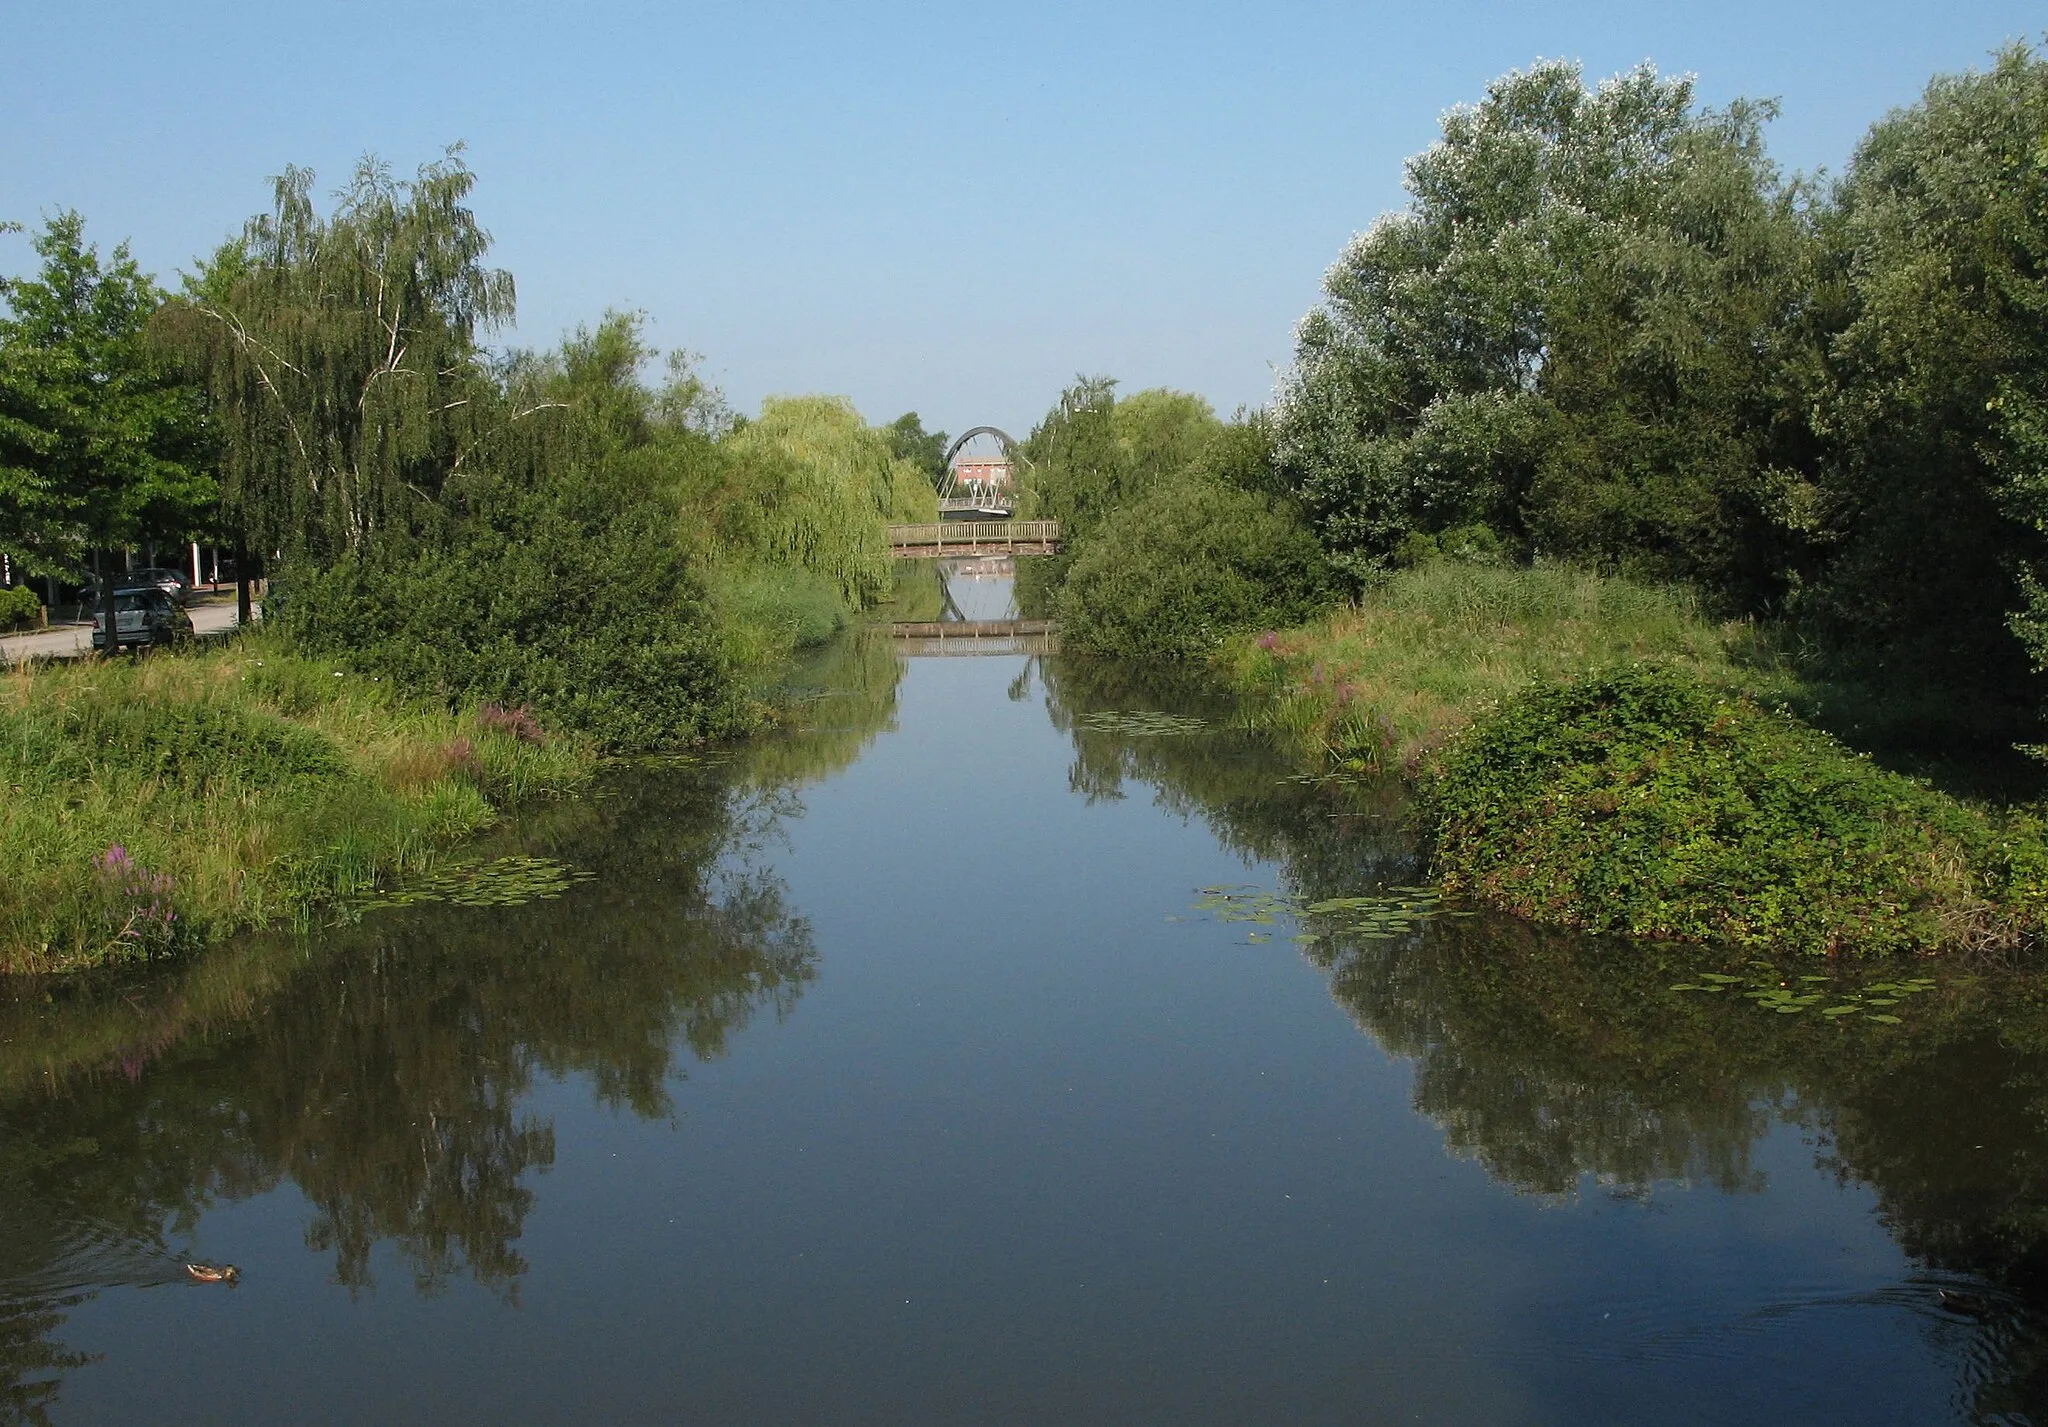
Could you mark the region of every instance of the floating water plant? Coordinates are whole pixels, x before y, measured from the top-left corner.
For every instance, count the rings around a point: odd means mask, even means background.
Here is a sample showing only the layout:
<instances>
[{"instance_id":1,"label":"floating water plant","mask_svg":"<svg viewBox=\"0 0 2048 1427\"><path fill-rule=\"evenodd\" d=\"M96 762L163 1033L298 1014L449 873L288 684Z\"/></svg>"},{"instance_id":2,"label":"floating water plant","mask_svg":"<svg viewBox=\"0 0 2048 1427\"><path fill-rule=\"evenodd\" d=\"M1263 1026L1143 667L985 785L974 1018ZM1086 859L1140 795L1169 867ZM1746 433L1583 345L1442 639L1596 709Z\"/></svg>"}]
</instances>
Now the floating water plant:
<instances>
[{"instance_id":1,"label":"floating water plant","mask_svg":"<svg viewBox=\"0 0 2048 1427\"><path fill-rule=\"evenodd\" d=\"M1309 905L1306 911L1343 931L1370 940L1384 940L1408 933L1422 923L1443 916L1468 916L1473 914L1443 907L1440 893L1431 886L1413 885L1390 887L1383 894L1326 899Z\"/></svg>"},{"instance_id":2,"label":"floating water plant","mask_svg":"<svg viewBox=\"0 0 2048 1427\"><path fill-rule=\"evenodd\" d=\"M1138 737L1182 736L1204 732L1211 726L1203 719L1155 711L1099 711L1080 716L1078 725L1091 731Z\"/></svg>"},{"instance_id":3,"label":"floating water plant","mask_svg":"<svg viewBox=\"0 0 2048 1427\"><path fill-rule=\"evenodd\" d=\"M1216 921L1275 925L1281 915L1299 916L1299 900L1289 895L1258 887L1254 884L1219 884L1200 888L1201 898L1194 905L1194 910L1214 913Z\"/></svg>"},{"instance_id":4,"label":"floating water plant","mask_svg":"<svg viewBox=\"0 0 2048 1427\"><path fill-rule=\"evenodd\" d=\"M467 907L521 906L535 900L551 900L559 897L573 884L595 879L596 872L573 868L551 859L531 856L507 856L489 862L469 861L454 863L411 884L347 903L346 911L359 912L378 908L440 902Z\"/></svg>"},{"instance_id":5,"label":"floating water plant","mask_svg":"<svg viewBox=\"0 0 2048 1427\"><path fill-rule=\"evenodd\" d=\"M1467 917L1475 913L1444 907L1437 889L1424 886L1398 886L1376 895L1331 898L1305 905L1298 897L1248 884L1221 884L1199 888L1201 899L1194 904L1194 910L1212 913L1217 921L1275 926L1283 915L1299 922L1314 917L1324 931L1303 930L1290 938L1298 944L1314 944L1328 933L1348 934L1371 940L1389 939L1413 931L1422 923L1441 917ZM1254 933L1254 940L1270 940L1264 935Z\"/></svg>"},{"instance_id":6,"label":"floating water plant","mask_svg":"<svg viewBox=\"0 0 2048 1427\"><path fill-rule=\"evenodd\" d=\"M1810 974L1788 977L1774 968L1749 977L1718 973L1699 973L1694 981L1674 984L1668 989L1678 993L1724 994L1733 991L1765 1011L1790 1016L1816 1009L1823 1019L1859 1018L1890 1025L1900 1024L1902 1019L1889 1008L1902 1005L1908 998L1934 990L1937 984L1933 978L1919 976L1868 982L1858 989L1843 990L1833 985L1834 977Z\"/></svg>"}]
</instances>

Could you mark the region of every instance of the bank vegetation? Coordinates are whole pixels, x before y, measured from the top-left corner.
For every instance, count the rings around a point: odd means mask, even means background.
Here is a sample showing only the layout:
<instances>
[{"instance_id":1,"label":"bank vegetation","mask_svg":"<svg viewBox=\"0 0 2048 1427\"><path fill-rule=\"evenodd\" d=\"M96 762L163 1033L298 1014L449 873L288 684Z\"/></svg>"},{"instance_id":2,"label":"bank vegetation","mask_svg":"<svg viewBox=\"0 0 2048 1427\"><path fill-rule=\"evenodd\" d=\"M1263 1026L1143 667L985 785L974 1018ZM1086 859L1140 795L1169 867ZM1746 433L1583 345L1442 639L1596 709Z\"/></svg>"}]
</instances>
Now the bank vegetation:
<instances>
[{"instance_id":1,"label":"bank vegetation","mask_svg":"<svg viewBox=\"0 0 2048 1427\"><path fill-rule=\"evenodd\" d=\"M1036 507L1067 522L1069 551L1026 591L1080 649L1211 661L1317 767L1415 778L1446 883L1533 918L1599 929L1831 952L2026 948L2040 940L2029 862L2038 855L2037 776L2014 755L2042 745L2048 543L2048 59L2016 44L1981 71L1936 77L1918 103L1881 118L1840 177L1782 173L1767 152L1770 103L1699 104L1693 82L1643 67L1596 84L1558 61L1503 76L1407 165L1408 205L1377 219L1337 256L1270 409L1221 421L1196 398L1079 379L1026 442Z\"/></svg>"}]
</instances>

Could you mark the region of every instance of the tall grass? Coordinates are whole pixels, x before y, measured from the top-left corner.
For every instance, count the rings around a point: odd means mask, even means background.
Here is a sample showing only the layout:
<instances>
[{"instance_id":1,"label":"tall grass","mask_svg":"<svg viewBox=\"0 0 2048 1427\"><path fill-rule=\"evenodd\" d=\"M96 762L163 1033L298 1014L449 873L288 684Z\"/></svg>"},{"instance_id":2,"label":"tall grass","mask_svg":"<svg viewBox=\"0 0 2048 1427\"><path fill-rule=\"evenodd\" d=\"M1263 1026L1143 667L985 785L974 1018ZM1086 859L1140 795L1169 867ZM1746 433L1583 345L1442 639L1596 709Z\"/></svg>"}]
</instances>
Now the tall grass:
<instances>
[{"instance_id":1,"label":"tall grass","mask_svg":"<svg viewBox=\"0 0 2048 1427\"><path fill-rule=\"evenodd\" d=\"M825 576L799 568L742 566L713 571L711 583L732 668L760 673L780 669L796 652L821 646L846 627L851 615L834 582Z\"/></svg>"},{"instance_id":2,"label":"tall grass","mask_svg":"<svg viewBox=\"0 0 2048 1427\"><path fill-rule=\"evenodd\" d=\"M408 701L387 683L286 654L275 641L254 636L222 652L16 669L0 684L0 972L55 970L173 951L243 926L300 915L311 905L434 861L445 845L493 821L498 807L540 791L570 787L588 775L594 756L575 740L524 740L517 728Z\"/></svg>"},{"instance_id":3,"label":"tall grass","mask_svg":"<svg viewBox=\"0 0 2048 1427\"><path fill-rule=\"evenodd\" d=\"M1235 684L1256 694L1252 717L1290 739L1309 756L1356 768L1408 768L1485 708L1539 679L1560 679L1620 661L1652 659L1690 667L1717 684L1739 686L1768 702L1793 697L1798 683L1750 624L1711 621L1688 592L1673 587L1647 586L1561 567L1503 568L1444 561L1398 572L1355 603L1303 627L1238 639L1222 656Z\"/></svg>"}]
</instances>

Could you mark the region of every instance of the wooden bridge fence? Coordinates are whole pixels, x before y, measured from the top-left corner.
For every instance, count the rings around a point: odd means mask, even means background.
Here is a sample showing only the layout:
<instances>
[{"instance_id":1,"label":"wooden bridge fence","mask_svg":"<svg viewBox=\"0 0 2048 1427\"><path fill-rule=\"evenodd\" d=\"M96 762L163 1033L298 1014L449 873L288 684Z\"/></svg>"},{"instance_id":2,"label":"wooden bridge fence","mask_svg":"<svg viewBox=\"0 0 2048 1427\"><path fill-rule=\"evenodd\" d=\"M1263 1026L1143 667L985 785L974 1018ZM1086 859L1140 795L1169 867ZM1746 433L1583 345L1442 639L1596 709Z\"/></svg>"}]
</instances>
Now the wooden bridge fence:
<instances>
[{"instance_id":1,"label":"wooden bridge fence","mask_svg":"<svg viewBox=\"0 0 2048 1427\"><path fill-rule=\"evenodd\" d=\"M962 521L889 526L892 555L901 558L933 558L987 554L1056 554L1060 546L1059 522L1052 520L1002 520L998 521Z\"/></svg>"}]
</instances>

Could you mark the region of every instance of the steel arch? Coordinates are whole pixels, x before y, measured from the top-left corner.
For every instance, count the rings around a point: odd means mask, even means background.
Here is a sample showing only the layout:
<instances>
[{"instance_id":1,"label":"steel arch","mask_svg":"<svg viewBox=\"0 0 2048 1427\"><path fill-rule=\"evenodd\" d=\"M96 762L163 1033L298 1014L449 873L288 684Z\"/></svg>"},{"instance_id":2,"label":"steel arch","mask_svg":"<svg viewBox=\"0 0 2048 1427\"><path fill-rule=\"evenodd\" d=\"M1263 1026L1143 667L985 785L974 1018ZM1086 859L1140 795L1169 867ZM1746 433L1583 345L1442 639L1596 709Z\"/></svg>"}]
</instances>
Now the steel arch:
<instances>
[{"instance_id":1,"label":"steel arch","mask_svg":"<svg viewBox=\"0 0 2048 1427\"><path fill-rule=\"evenodd\" d=\"M992 435L999 441L1006 455L1015 460L1021 459L1018 454L1016 441L1005 432L992 426L983 425L971 428L955 439L946 450L942 460L943 474L937 491L942 498L950 496L955 492L957 478L954 471L953 461L966 444L979 436Z\"/></svg>"}]
</instances>

